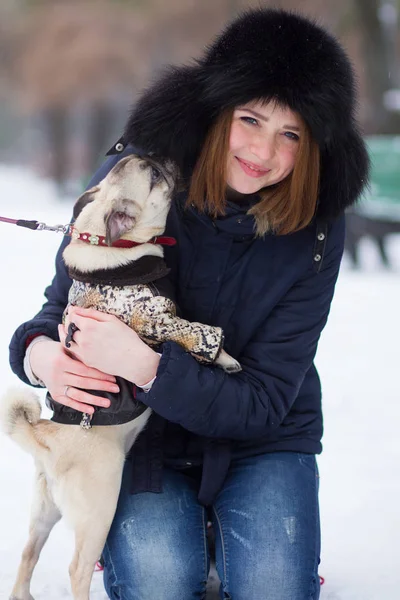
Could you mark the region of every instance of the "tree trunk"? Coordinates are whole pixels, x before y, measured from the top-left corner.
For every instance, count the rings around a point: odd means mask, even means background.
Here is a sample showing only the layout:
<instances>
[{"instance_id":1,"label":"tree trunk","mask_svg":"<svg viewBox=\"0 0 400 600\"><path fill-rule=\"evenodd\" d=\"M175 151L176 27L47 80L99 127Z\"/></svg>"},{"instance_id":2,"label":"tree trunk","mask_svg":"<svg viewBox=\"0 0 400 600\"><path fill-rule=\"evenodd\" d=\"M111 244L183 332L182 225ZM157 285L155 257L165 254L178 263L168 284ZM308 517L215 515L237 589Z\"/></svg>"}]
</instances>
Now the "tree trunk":
<instances>
[{"instance_id":1,"label":"tree trunk","mask_svg":"<svg viewBox=\"0 0 400 600\"><path fill-rule=\"evenodd\" d=\"M92 105L90 112L90 118L88 136L88 151L87 162L89 173L93 174L103 159L106 152L109 148L114 140L110 141L110 135L113 128L113 111L109 104L99 102Z\"/></svg>"},{"instance_id":2,"label":"tree trunk","mask_svg":"<svg viewBox=\"0 0 400 600\"><path fill-rule=\"evenodd\" d=\"M362 33L363 49L365 60L369 110L366 116L366 130L369 134L374 133L395 133L400 131L400 120L399 115L389 112L383 104L383 96L393 85L389 77L390 67L390 59L385 32L378 15L381 4L379 0L354 0Z\"/></svg>"},{"instance_id":3,"label":"tree trunk","mask_svg":"<svg viewBox=\"0 0 400 600\"><path fill-rule=\"evenodd\" d=\"M60 194L63 194L65 185L68 177L68 160L67 141L68 117L66 109L62 107L54 107L47 110L45 114L45 118L47 122L51 161L50 171L50 175L57 185Z\"/></svg>"}]
</instances>

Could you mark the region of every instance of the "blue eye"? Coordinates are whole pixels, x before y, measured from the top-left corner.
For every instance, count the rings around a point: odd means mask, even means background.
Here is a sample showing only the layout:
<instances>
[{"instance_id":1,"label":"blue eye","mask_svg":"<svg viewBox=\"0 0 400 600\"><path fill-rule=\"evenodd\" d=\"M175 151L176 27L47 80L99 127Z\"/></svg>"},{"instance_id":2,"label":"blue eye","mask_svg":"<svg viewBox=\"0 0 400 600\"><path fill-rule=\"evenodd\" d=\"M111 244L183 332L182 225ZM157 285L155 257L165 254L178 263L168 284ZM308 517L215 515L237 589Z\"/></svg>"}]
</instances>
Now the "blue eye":
<instances>
[{"instance_id":1,"label":"blue eye","mask_svg":"<svg viewBox=\"0 0 400 600\"><path fill-rule=\"evenodd\" d=\"M299 141L299 136L292 132L288 131L283 134L288 138L294 141Z\"/></svg>"},{"instance_id":2,"label":"blue eye","mask_svg":"<svg viewBox=\"0 0 400 600\"><path fill-rule=\"evenodd\" d=\"M244 117L240 117L241 120L252 125L258 125L258 120L252 117L246 116L242 116Z\"/></svg>"}]
</instances>

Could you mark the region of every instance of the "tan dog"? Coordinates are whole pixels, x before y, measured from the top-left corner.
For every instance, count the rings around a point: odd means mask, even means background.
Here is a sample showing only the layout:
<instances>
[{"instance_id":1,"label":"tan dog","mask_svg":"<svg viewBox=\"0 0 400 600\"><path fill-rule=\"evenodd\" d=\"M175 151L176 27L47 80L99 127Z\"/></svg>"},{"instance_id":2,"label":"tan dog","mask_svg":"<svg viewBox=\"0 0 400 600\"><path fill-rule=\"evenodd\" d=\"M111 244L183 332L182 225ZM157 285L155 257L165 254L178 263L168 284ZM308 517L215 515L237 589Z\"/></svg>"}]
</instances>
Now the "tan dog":
<instances>
[{"instance_id":1,"label":"tan dog","mask_svg":"<svg viewBox=\"0 0 400 600\"><path fill-rule=\"evenodd\" d=\"M240 365L222 349L223 335L221 329L177 319L172 300L159 295L159 282L164 279L162 246L153 238L164 233L166 219L177 178L176 170L170 162L131 156L120 161L99 185L83 195L76 204L74 212L76 218L74 234L64 253L64 259L74 280L69 299L72 303L113 313L130 325L148 342L155 344L172 338L202 361L214 361L229 372L240 370ZM87 431L80 426L40 419L41 407L37 396L32 390L12 390L2 400L0 406L2 427L10 437L34 457L37 471L29 539L23 553L15 585L11 595L11 600L33 600L30 591L30 580L41 551L54 524L63 516L75 532L75 553L69 569L74 600L88 600L93 569L103 549L116 508L125 456L148 420L151 410L143 406L139 416L117 425L96 425L96 415L107 417L107 408L95 413L91 427ZM140 276L157 277L154 282L125 285L121 280L136 272L139 264L146 265L145 269L138 268ZM139 243L130 247L112 246L121 241ZM114 273L118 273L118 284L112 282ZM89 283L95 274L96 283Z\"/></svg>"}]
</instances>

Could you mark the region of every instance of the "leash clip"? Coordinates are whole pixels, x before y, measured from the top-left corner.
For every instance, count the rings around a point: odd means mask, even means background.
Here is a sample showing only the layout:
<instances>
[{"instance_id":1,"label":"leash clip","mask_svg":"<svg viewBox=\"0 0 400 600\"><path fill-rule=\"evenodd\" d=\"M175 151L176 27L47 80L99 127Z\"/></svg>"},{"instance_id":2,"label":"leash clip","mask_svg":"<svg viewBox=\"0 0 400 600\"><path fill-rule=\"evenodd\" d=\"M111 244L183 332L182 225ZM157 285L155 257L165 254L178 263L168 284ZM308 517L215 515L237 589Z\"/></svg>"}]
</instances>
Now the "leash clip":
<instances>
[{"instance_id":1,"label":"leash clip","mask_svg":"<svg viewBox=\"0 0 400 600\"><path fill-rule=\"evenodd\" d=\"M37 230L44 230L51 231L59 233L66 235L70 234L71 226L72 228L71 224L64 225L60 224L54 225L55 226L48 225L42 222L38 222Z\"/></svg>"}]
</instances>

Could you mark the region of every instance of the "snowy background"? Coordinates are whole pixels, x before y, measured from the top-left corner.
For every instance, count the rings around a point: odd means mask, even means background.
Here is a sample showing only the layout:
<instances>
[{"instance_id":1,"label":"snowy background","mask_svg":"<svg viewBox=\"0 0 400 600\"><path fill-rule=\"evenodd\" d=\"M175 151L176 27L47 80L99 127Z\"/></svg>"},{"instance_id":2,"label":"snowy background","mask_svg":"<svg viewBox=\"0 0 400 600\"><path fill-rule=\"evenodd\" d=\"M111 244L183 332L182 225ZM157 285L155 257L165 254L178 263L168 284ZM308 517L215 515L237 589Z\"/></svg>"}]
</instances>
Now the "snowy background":
<instances>
[{"instance_id":1,"label":"snowy background","mask_svg":"<svg viewBox=\"0 0 400 600\"><path fill-rule=\"evenodd\" d=\"M362 246L362 271L354 272L344 260L329 321L321 339L316 362L322 379L325 424L324 451L319 460L321 479L321 509L323 544L320 574L325 577L320 600L394 600L400 598L399 546L400 542L400 441L398 433L400 421L400 394L398 380L400 373L400 236L392 236L387 243L393 269L382 271L374 245L366 239ZM53 276L54 257L62 236L48 232L34 232L0 222L0 244L2 281L0 307L0 366L2 389L18 382L8 367L8 343L15 328L38 311L43 303L43 290ZM27 537L33 468L32 458L0 434L0 600L6 600L11 590L22 549ZM0 216L41 220L49 224L68 223L73 201L55 201L55 192L50 184L21 169L0 166ZM33 578L32 591L35 600L55 600L71 598L68 575L68 566L73 550L72 534L61 521L54 529L44 549ZM101 574L94 573L92 588L92 600L105 600Z\"/></svg>"}]
</instances>

